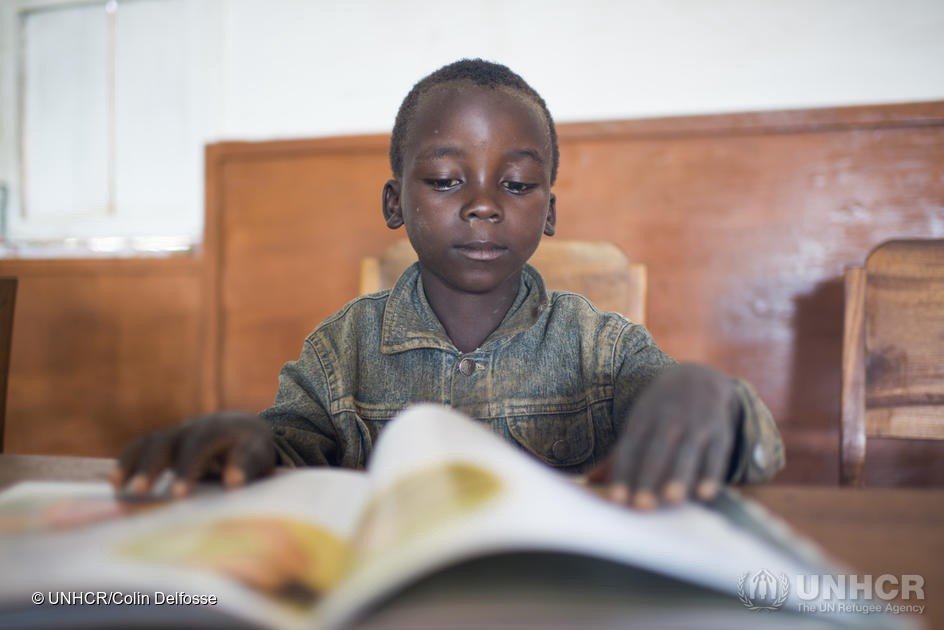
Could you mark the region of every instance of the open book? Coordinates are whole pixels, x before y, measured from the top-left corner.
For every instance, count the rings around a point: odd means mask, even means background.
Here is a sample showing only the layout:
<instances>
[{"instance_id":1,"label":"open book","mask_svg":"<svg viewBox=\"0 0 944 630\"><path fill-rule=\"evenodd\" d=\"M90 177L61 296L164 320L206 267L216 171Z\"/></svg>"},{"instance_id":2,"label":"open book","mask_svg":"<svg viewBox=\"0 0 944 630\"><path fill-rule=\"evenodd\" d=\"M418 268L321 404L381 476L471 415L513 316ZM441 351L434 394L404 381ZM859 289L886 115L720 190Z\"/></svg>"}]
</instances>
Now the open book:
<instances>
[{"instance_id":1,"label":"open book","mask_svg":"<svg viewBox=\"0 0 944 630\"><path fill-rule=\"evenodd\" d=\"M569 479L526 457L481 426L445 408L423 404L407 411L384 430L367 472L326 469L295 470L232 492L217 491L178 502L124 506L114 501L106 484L21 483L0 495L0 625L27 625L39 618L72 624L79 618L118 626L140 620L216 625L223 619L270 627L340 627L361 619L367 610L442 570L485 558L523 557L544 571L567 566L520 554L533 552L598 563L603 573L616 565L627 568L626 599L653 582L668 609L684 608L687 601L722 601L722 627L765 625L890 625L887 615L797 614L797 594L773 581L760 594L752 583L761 570L778 577L826 573L817 553L760 510L729 491L711 506L691 504L644 514L607 503Z\"/></svg>"}]
</instances>

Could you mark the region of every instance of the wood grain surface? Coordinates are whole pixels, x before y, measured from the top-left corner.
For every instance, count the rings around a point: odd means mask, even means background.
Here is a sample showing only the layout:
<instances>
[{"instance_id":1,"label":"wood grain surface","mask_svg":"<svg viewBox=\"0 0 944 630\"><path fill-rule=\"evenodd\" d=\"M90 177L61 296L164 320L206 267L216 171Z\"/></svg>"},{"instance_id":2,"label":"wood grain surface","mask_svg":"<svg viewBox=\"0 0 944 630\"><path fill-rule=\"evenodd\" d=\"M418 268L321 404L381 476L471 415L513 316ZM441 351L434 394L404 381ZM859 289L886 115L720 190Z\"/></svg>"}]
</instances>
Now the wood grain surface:
<instances>
[{"instance_id":1,"label":"wood grain surface","mask_svg":"<svg viewBox=\"0 0 944 630\"><path fill-rule=\"evenodd\" d=\"M202 339L202 281L198 260L188 257L165 259L109 260L0 260L0 274L17 276L19 281L7 402L6 447L7 452L112 456L141 433L173 424L200 410Z\"/></svg>"},{"instance_id":2,"label":"wood grain surface","mask_svg":"<svg viewBox=\"0 0 944 630\"><path fill-rule=\"evenodd\" d=\"M865 425L865 308L866 270L860 266L847 269L845 276L845 305L842 365L841 419L840 430L840 483L861 486L867 444Z\"/></svg>"},{"instance_id":3,"label":"wood grain surface","mask_svg":"<svg viewBox=\"0 0 944 630\"><path fill-rule=\"evenodd\" d=\"M866 264L867 286L865 295L867 370L866 404L869 409L882 409L939 405L944 411L944 240L911 240L892 242L879 247L869 256ZM944 420L940 434L944 438Z\"/></svg>"},{"instance_id":4,"label":"wood grain surface","mask_svg":"<svg viewBox=\"0 0 944 630\"><path fill-rule=\"evenodd\" d=\"M18 283L16 278L5 277L0 279L0 454L4 449L4 432L6 413L6 402L8 383L10 355L12 348L12 337L17 287Z\"/></svg>"}]
</instances>

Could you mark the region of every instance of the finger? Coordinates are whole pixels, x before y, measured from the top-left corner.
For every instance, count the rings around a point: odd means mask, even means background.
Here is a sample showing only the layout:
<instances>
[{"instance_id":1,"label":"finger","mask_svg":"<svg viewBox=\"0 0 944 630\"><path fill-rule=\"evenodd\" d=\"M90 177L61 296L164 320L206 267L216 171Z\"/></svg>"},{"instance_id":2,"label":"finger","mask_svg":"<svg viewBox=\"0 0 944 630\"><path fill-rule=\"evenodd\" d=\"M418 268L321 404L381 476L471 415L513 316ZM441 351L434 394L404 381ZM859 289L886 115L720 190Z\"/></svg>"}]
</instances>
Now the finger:
<instances>
[{"instance_id":1,"label":"finger","mask_svg":"<svg viewBox=\"0 0 944 630\"><path fill-rule=\"evenodd\" d=\"M704 501L713 500L723 485L724 477L730 462L731 447L733 438L730 432L723 432L712 438L707 445L703 453L703 461L698 483L696 489L696 495L699 500Z\"/></svg>"},{"instance_id":2,"label":"finger","mask_svg":"<svg viewBox=\"0 0 944 630\"><path fill-rule=\"evenodd\" d=\"M634 490L632 500L633 507L643 510L648 510L656 508L659 502L657 493L673 459L673 456L678 450L682 432L677 422L661 424L660 429L653 432L644 452L642 452L635 470L635 477L631 481Z\"/></svg>"},{"instance_id":3,"label":"finger","mask_svg":"<svg viewBox=\"0 0 944 630\"><path fill-rule=\"evenodd\" d=\"M662 488L662 497L665 502L676 505L682 502L692 494L696 474L701 467L702 457L705 447L705 441L696 437L691 437L683 441L680 445Z\"/></svg>"},{"instance_id":4,"label":"finger","mask_svg":"<svg viewBox=\"0 0 944 630\"><path fill-rule=\"evenodd\" d=\"M275 465L275 452L271 441L257 434L251 434L238 442L226 452L226 462L223 473L223 483L228 487L237 487L242 485L247 481L253 480L271 473Z\"/></svg>"},{"instance_id":5,"label":"finger","mask_svg":"<svg viewBox=\"0 0 944 630\"><path fill-rule=\"evenodd\" d=\"M193 429L188 432L184 441L180 446L179 451L174 467L176 479L172 487L172 494L179 498L189 494L194 483L209 472L212 466L223 458L227 449L233 445L233 437L227 434L215 435L211 432L197 429Z\"/></svg>"},{"instance_id":6,"label":"finger","mask_svg":"<svg viewBox=\"0 0 944 630\"><path fill-rule=\"evenodd\" d=\"M639 446L643 439L626 435L618 446L611 472L610 483L610 499L616 503L628 505L632 496L633 491L632 480L634 467L633 465L641 453Z\"/></svg>"},{"instance_id":7,"label":"finger","mask_svg":"<svg viewBox=\"0 0 944 630\"><path fill-rule=\"evenodd\" d=\"M628 420L624 433L617 444L611 475L611 499L618 503L628 504L634 490L635 472L640 460L644 453L649 434L654 431L651 419L655 416L644 409L637 409Z\"/></svg>"},{"instance_id":8,"label":"finger","mask_svg":"<svg viewBox=\"0 0 944 630\"><path fill-rule=\"evenodd\" d=\"M122 452L114 468L109 475L109 479L116 490L121 490L125 484L133 475L137 471L140 461L141 455L148 441L153 436L149 435L137 439Z\"/></svg>"},{"instance_id":9,"label":"finger","mask_svg":"<svg viewBox=\"0 0 944 630\"><path fill-rule=\"evenodd\" d=\"M136 464L131 470L132 474L128 482L127 489L129 493L138 496L146 494L150 491L155 480L162 471L168 468L173 458L176 435L176 431L166 431L148 436L144 439L137 457Z\"/></svg>"},{"instance_id":10,"label":"finger","mask_svg":"<svg viewBox=\"0 0 944 630\"><path fill-rule=\"evenodd\" d=\"M617 481L613 483L612 482L609 493L610 500L618 504L624 505L628 505L631 499L631 491L629 485L624 482Z\"/></svg>"}]
</instances>

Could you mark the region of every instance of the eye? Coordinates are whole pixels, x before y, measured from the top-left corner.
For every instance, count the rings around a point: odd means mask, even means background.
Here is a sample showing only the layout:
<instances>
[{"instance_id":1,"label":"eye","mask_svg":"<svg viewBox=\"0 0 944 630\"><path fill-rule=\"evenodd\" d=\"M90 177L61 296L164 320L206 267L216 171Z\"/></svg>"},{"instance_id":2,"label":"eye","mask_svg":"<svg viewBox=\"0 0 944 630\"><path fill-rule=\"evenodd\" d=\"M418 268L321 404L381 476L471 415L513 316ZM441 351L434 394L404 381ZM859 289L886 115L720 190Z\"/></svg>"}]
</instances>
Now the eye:
<instances>
[{"instance_id":1,"label":"eye","mask_svg":"<svg viewBox=\"0 0 944 630\"><path fill-rule=\"evenodd\" d=\"M527 183L515 181L505 181L501 183L505 189L514 194L519 195L524 194L535 188L538 184Z\"/></svg>"},{"instance_id":2,"label":"eye","mask_svg":"<svg viewBox=\"0 0 944 630\"><path fill-rule=\"evenodd\" d=\"M454 178L433 178L431 179L426 179L423 181L437 191L448 191L453 189L462 184L461 180Z\"/></svg>"}]
</instances>

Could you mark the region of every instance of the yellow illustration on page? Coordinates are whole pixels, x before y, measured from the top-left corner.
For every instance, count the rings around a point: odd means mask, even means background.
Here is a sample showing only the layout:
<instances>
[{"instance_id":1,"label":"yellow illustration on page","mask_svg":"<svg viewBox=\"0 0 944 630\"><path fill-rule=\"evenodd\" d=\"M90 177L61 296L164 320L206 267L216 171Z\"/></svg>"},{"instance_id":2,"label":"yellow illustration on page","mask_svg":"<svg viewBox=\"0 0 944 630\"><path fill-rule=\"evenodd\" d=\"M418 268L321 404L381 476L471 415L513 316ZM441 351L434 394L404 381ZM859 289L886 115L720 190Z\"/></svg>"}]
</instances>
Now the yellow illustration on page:
<instances>
[{"instance_id":1,"label":"yellow illustration on page","mask_svg":"<svg viewBox=\"0 0 944 630\"><path fill-rule=\"evenodd\" d=\"M364 511L355 540L353 564L357 564L374 554L425 534L449 521L453 521L469 515L499 495L503 483L497 476L474 464L455 462L432 467L409 474L377 493Z\"/></svg>"},{"instance_id":2,"label":"yellow illustration on page","mask_svg":"<svg viewBox=\"0 0 944 630\"><path fill-rule=\"evenodd\" d=\"M302 609L309 608L338 581L348 552L347 543L325 529L302 522L275 516L269 517L237 517L180 527L139 538L121 547L120 553L135 560L208 570L235 580L256 591L292 608Z\"/></svg>"}]
</instances>

